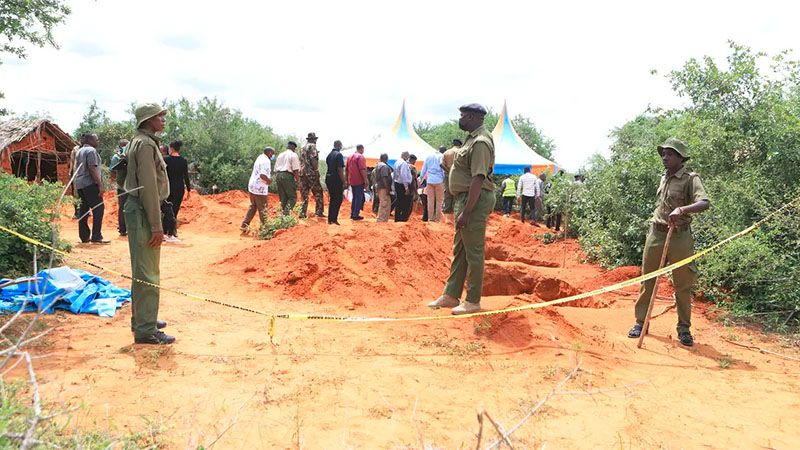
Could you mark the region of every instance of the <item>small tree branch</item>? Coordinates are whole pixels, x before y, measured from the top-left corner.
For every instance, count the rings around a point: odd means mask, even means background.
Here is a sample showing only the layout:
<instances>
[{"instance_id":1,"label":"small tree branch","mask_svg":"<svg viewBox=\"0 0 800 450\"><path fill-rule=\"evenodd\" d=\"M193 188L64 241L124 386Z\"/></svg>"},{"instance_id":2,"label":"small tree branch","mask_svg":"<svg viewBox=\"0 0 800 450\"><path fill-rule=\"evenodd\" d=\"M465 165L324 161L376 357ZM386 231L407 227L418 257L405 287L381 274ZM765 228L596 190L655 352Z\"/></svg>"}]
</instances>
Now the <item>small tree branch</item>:
<instances>
[{"instance_id":1,"label":"small tree branch","mask_svg":"<svg viewBox=\"0 0 800 450\"><path fill-rule=\"evenodd\" d=\"M581 362L578 362L574 369L569 373L543 398L522 418L520 422L510 429L507 434L509 436L522 426L528 419L538 412L547 401L560 390L562 386L566 384L571 379L580 371ZM487 450L498 448L500 444L504 440L500 439L490 445Z\"/></svg>"}]
</instances>

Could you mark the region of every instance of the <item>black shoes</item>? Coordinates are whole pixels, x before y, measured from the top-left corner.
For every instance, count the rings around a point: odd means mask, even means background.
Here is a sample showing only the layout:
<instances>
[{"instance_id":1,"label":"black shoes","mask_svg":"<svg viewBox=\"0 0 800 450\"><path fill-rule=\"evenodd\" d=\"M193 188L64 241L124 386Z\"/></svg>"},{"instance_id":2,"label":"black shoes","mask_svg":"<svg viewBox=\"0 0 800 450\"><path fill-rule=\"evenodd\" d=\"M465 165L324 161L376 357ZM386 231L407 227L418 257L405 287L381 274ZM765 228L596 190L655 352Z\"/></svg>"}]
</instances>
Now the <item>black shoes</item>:
<instances>
[{"instance_id":1,"label":"black shoes","mask_svg":"<svg viewBox=\"0 0 800 450\"><path fill-rule=\"evenodd\" d=\"M678 338L681 344L685 346L689 347L693 346L694 342L693 338L690 332L686 331L678 332ZM630 338L640 338L642 331L642 325L637 323L629 331L627 336Z\"/></svg>"},{"instance_id":2,"label":"black shoes","mask_svg":"<svg viewBox=\"0 0 800 450\"><path fill-rule=\"evenodd\" d=\"M137 337L134 342L137 344L165 345L168 345L174 343L176 339L175 337L168 335L161 331L157 331L156 333L150 336L144 337Z\"/></svg>"},{"instance_id":3,"label":"black shoes","mask_svg":"<svg viewBox=\"0 0 800 450\"><path fill-rule=\"evenodd\" d=\"M166 327L167 326L167 322L162 320L157 320L157 329L162 329Z\"/></svg>"},{"instance_id":4,"label":"black shoes","mask_svg":"<svg viewBox=\"0 0 800 450\"><path fill-rule=\"evenodd\" d=\"M689 347L693 346L694 343L693 338L690 332L686 331L682 332L680 332L677 334L681 344L685 346Z\"/></svg>"}]
</instances>

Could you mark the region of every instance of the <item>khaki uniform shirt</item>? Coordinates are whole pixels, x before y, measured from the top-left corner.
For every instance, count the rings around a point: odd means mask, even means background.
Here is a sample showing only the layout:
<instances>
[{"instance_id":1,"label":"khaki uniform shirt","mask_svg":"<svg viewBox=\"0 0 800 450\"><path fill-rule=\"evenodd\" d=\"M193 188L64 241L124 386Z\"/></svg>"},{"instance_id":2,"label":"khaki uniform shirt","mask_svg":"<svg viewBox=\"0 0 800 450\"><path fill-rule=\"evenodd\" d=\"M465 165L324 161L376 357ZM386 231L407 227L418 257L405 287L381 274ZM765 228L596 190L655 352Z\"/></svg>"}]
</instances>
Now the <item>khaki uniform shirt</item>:
<instances>
[{"instance_id":1,"label":"khaki uniform shirt","mask_svg":"<svg viewBox=\"0 0 800 450\"><path fill-rule=\"evenodd\" d=\"M657 224L667 225L669 216L676 208L689 205L698 201L705 200L709 200L699 176L695 173L690 171L684 166L671 176L667 177L666 173L662 176L657 193L657 201L655 210L652 221ZM692 220L691 215L683 215L677 221L676 226L681 227L689 225Z\"/></svg>"},{"instance_id":2,"label":"khaki uniform shirt","mask_svg":"<svg viewBox=\"0 0 800 450\"><path fill-rule=\"evenodd\" d=\"M488 191L494 191L493 172L495 161L495 151L492 135L482 126L469 134L463 145L456 150L452 166L449 172L449 188L453 195L468 191L473 177L480 175L485 177L481 188Z\"/></svg>"},{"instance_id":3,"label":"khaki uniform shirt","mask_svg":"<svg viewBox=\"0 0 800 450\"><path fill-rule=\"evenodd\" d=\"M138 129L129 144L127 153L128 159L127 174L124 186L131 196L139 198L152 232L158 232L162 231L160 203L168 197L170 192L165 162L159 148L159 139L154 135ZM141 186L141 189L133 190Z\"/></svg>"},{"instance_id":4,"label":"khaki uniform shirt","mask_svg":"<svg viewBox=\"0 0 800 450\"><path fill-rule=\"evenodd\" d=\"M444 188L447 193L451 195L449 188L449 171L452 166L455 155L455 153L459 148L454 146L447 150L443 153L442 158L441 167L443 168L444 176Z\"/></svg>"},{"instance_id":5,"label":"khaki uniform shirt","mask_svg":"<svg viewBox=\"0 0 800 450\"><path fill-rule=\"evenodd\" d=\"M278 156L275 163L275 172L293 172L301 170L301 164L300 160L298 156L295 152L290 149L287 149Z\"/></svg>"}]
</instances>

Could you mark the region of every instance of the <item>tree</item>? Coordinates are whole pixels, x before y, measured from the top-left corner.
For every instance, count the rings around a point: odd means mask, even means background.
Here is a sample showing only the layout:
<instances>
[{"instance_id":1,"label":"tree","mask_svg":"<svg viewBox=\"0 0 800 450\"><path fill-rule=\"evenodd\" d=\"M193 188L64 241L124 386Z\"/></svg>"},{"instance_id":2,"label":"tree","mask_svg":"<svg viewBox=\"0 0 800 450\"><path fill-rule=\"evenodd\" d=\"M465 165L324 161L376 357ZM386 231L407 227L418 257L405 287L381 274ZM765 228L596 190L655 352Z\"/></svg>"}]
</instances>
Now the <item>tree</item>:
<instances>
[{"instance_id":1,"label":"tree","mask_svg":"<svg viewBox=\"0 0 800 450\"><path fill-rule=\"evenodd\" d=\"M84 114L80 123L77 128L72 134L77 141L82 133L94 133L98 135L99 140L98 151L103 161L109 162L121 139L130 139L134 131L134 123L133 119L126 121L112 121L108 116L106 111L101 109L97 104L96 100L93 100Z\"/></svg>"},{"instance_id":2,"label":"tree","mask_svg":"<svg viewBox=\"0 0 800 450\"><path fill-rule=\"evenodd\" d=\"M169 111L164 137L165 142L180 139L183 143L183 154L197 168L199 184L207 189L215 185L222 191L246 188L254 160L266 146L271 146L278 152L283 150L287 141L296 138L280 136L269 127L263 125L252 119L244 117L240 111L228 108L218 100L205 97L194 103L185 98L175 101L170 101L165 104Z\"/></svg>"},{"instance_id":3,"label":"tree","mask_svg":"<svg viewBox=\"0 0 800 450\"><path fill-rule=\"evenodd\" d=\"M27 55L24 44L28 43L39 47L50 46L58 48L52 34L53 28L64 21L71 12L70 8L63 1L57 0L3 0L0 4L0 37L0 54L9 53L19 58L25 58ZM5 109L0 109L0 115L8 114ZM4 95L0 93L0 100Z\"/></svg>"}]
</instances>

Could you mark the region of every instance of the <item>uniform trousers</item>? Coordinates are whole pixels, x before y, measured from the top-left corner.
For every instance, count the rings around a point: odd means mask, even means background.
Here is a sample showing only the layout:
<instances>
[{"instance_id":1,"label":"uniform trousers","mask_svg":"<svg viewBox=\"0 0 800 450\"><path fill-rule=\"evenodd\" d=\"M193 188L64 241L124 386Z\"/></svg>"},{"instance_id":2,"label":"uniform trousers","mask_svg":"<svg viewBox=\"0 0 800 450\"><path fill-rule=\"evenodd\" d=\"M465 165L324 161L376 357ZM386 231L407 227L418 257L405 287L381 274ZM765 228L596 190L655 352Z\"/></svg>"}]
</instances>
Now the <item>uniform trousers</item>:
<instances>
[{"instance_id":1,"label":"uniform trousers","mask_svg":"<svg viewBox=\"0 0 800 450\"><path fill-rule=\"evenodd\" d=\"M160 246L152 247L148 244L152 236L151 226L147 219L143 206L137 196L129 196L124 206L124 211L128 234L128 239L131 262L131 271L133 279L131 287L131 303L132 307L131 326L136 338L144 338L154 335L157 330L156 324L158 315L160 291L158 287L152 286L160 283ZM135 280L140 280L147 283L141 283Z\"/></svg>"},{"instance_id":2,"label":"uniform trousers","mask_svg":"<svg viewBox=\"0 0 800 450\"><path fill-rule=\"evenodd\" d=\"M465 300L472 303L479 303L482 292L485 256L485 239L488 217L494 209L496 198L494 192L482 190L480 196L471 214L467 226L461 229L457 229L454 236L453 259L449 276L443 293L456 299L461 297L466 280L466 295ZM464 208L468 197L468 193L460 193L455 196L454 212L457 219Z\"/></svg>"},{"instance_id":3,"label":"uniform trousers","mask_svg":"<svg viewBox=\"0 0 800 450\"><path fill-rule=\"evenodd\" d=\"M678 319L677 332L688 332L691 325L691 299L697 271L695 263L675 269L672 273ZM658 270L666 238L667 232L651 229L646 239L643 253L642 268L642 275ZM694 254L694 244L691 230L680 231L676 229L673 233L667 255L667 264L677 262ZM635 306L636 323L643 324L647 313L648 306L655 284L655 278L641 284L638 300Z\"/></svg>"},{"instance_id":4,"label":"uniform trousers","mask_svg":"<svg viewBox=\"0 0 800 450\"><path fill-rule=\"evenodd\" d=\"M297 201L297 186L293 173L282 171L276 174L276 186L280 201L283 215L289 215L293 209Z\"/></svg>"}]
</instances>

